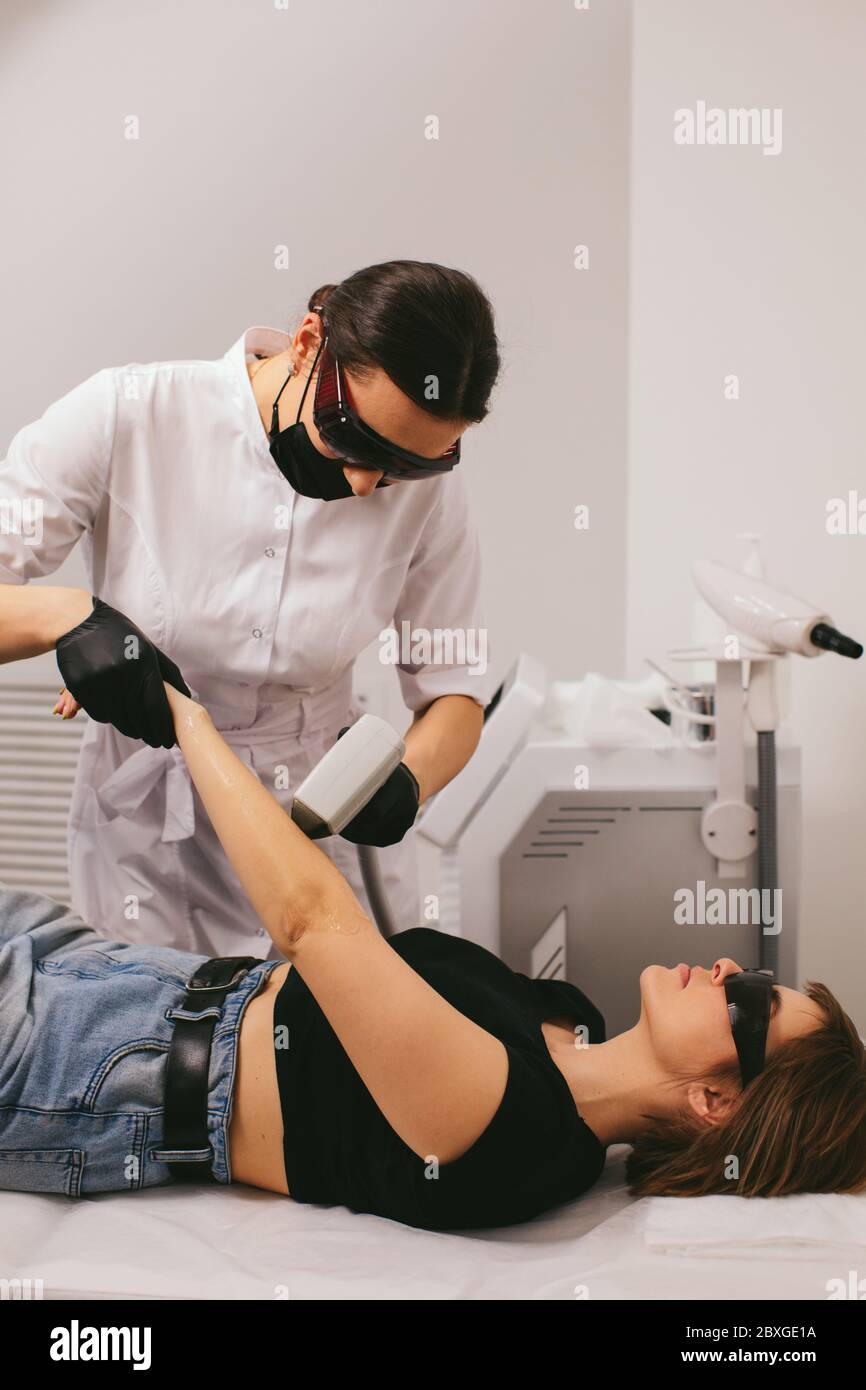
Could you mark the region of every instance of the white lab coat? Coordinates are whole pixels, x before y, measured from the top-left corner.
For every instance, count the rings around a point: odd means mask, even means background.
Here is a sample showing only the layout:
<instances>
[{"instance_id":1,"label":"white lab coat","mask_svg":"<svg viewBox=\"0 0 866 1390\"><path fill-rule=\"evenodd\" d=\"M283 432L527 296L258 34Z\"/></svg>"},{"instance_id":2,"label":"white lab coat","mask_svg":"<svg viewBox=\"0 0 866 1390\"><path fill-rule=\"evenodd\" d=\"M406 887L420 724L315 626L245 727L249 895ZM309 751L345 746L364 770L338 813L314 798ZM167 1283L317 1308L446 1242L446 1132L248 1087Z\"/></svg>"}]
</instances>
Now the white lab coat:
<instances>
[{"instance_id":1,"label":"white lab coat","mask_svg":"<svg viewBox=\"0 0 866 1390\"><path fill-rule=\"evenodd\" d=\"M0 498L28 524L0 532L0 582L22 582L52 573L80 538L92 592L133 619L174 661L233 747L285 806L305 774L352 719L352 669L355 658L384 629L408 621L414 629L481 629L479 542L469 517L461 468L434 480L376 490L370 497L324 502L296 494L273 463L246 369L248 355L283 351L291 339L273 328L250 328L217 360L171 361L101 369L16 434L0 472ZM86 921L111 937L169 945L210 955L272 953L271 944L247 901L192 786L178 749L154 749L91 721L84 740L70 815L69 849L74 906ZM411 710L423 709L436 697L457 692L486 705L491 693L486 675L468 665L397 666L403 698ZM401 844L381 852L389 896L400 928L419 924L412 832ZM354 845L334 837L322 842L365 903Z\"/></svg>"}]
</instances>

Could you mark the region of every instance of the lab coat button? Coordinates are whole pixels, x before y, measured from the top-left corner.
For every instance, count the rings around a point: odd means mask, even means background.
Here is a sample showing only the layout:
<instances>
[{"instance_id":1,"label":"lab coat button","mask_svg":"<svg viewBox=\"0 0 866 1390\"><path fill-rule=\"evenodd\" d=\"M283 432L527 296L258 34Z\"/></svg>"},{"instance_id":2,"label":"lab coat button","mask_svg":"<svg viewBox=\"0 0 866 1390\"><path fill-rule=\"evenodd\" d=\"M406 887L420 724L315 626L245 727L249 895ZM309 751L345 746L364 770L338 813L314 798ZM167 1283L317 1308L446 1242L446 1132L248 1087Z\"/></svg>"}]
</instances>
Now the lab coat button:
<instances>
[{"instance_id":1,"label":"lab coat button","mask_svg":"<svg viewBox=\"0 0 866 1390\"><path fill-rule=\"evenodd\" d=\"M252 631L252 636L257 639L261 638L262 634L262 630L259 628L254 628Z\"/></svg>"},{"instance_id":2,"label":"lab coat button","mask_svg":"<svg viewBox=\"0 0 866 1390\"><path fill-rule=\"evenodd\" d=\"M271 558L275 557L275 549L269 546L265 549L265 553L266 557Z\"/></svg>"}]
</instances>

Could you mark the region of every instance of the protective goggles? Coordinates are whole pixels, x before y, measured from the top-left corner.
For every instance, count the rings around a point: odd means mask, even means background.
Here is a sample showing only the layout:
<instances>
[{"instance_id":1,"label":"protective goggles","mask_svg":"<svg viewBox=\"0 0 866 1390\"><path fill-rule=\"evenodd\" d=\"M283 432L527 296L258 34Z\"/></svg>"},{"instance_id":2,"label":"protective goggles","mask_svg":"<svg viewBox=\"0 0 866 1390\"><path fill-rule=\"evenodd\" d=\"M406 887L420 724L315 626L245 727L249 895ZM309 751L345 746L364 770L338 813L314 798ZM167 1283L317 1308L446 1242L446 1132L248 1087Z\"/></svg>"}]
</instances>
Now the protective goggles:
<instances>
[{"instance_id":1,"label":"protective goggles","mask_svg":"<svg viewBox=\"0 0 866 1390\"><path fill-rule=\"evenodd\" d=\"M760 969L747 969L725 978L724 985L730 1022L739 1061L744 1089L762 1070L764 1065L773 991L774 976L772 971Z\"/></svg>"},{"instance_id":2,"label":"protective goggles","mask_svg":"<svg viewBox=\"0 0 866 1390\"><path fill-rule=\"evenodd\" d=\"M420 480L451 471L461 458L460 437L439 458L429 459L401 448L373 431L361 418L352 401L348 384L336 358L329 352L327 332L320 345L313 366L313 372L321 357L321 364L316 383L313 414L316 428L326 444L346 462L358 467L381 471L385 477L405 481ZM308 377L299 408L299 417L309 385Z\"/></svg>"}]
</instances>

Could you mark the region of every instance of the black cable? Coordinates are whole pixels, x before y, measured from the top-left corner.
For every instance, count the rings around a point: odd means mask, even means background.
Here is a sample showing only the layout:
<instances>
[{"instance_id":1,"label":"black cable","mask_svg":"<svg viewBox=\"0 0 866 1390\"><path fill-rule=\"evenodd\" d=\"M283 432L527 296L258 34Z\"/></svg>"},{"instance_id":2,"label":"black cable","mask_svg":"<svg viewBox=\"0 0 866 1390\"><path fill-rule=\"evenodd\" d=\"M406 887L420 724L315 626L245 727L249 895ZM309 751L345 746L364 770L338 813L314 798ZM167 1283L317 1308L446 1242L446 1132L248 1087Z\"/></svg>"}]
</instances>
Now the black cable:
<instances>
[{"instance_id":1,"label":"black cable","mask_svg":"<svg viewBox=\"0 0 866 1390\"><path fill-rule=\"evenodd\" d=\"M383 878L376 847L358 844L357 849L363 883L373 918L382 935L387 939L396 934L396 923L391 912L385 891Z\"/></svg>"},{"instance_id":2,"label":"black cable","mask_svg":"<svg viewBox=\"0 0 866 1390\"><path fill-rule=\"evenodd\" d=\"M761 935L760 946L760 968L771 970L778 981L778 934L764 931L764 903L768 903L768 926L775 928L778 924L769 920L778 899L776 892L778 887L777 846L777 801L775 735L773 731L758 732L758 844Z\"/></svg>"}]
</instances>

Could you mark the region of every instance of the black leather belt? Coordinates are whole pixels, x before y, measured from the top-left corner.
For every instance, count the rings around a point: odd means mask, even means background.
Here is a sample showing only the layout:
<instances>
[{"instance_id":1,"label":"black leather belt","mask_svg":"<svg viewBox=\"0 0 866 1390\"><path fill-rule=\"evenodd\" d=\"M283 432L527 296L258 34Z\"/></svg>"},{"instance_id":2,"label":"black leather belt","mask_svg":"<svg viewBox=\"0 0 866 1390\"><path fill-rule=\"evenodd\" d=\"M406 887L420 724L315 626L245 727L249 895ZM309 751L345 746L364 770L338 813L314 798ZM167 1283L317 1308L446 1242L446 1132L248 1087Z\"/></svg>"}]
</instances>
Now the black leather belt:
<instances>
[{"instance_id":1,"label":"black leather belt","mask_svg":"<svg viewBox=\"0 0 866 1390\"><path fill-rule=\"evenodd\" d=\"M207 1123L208 1074L212 1040L218 1017L212 1016L193 1019L176 1018L166 1066L163 1149L174 1152L188 1151L191 1157L168 1162L167 1166L174 1179L181 1182L214 1181ZM187 983L187 991L180 1008L186 1012L197 1013L222 1004L227 994L234 989L251 969L263 963L257 957L222 957L203 962ZM206 1149L210 1156L193 1158L192 1154L200 1155Z\"/></svg>"}]
</instances>

